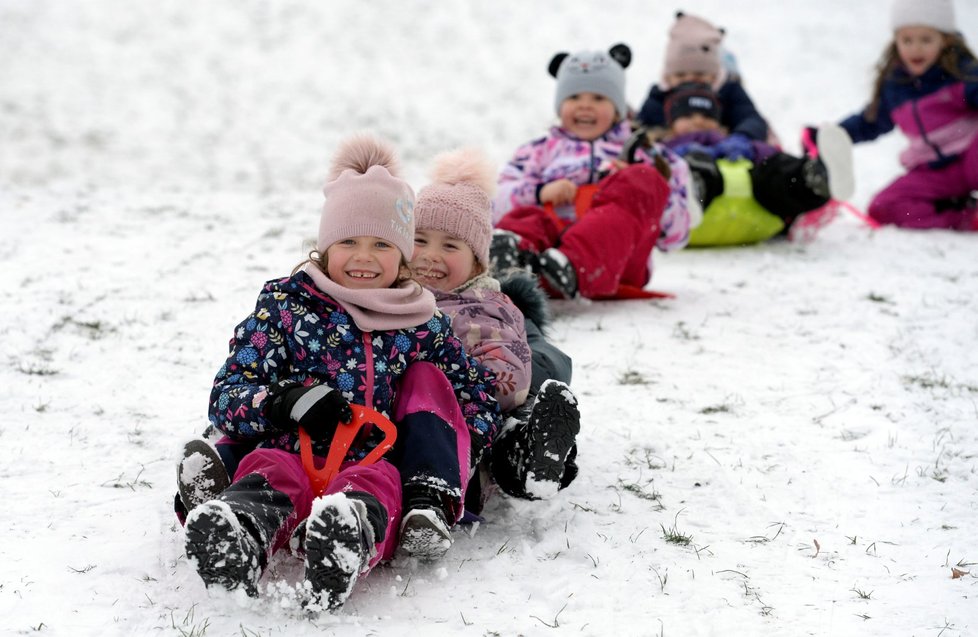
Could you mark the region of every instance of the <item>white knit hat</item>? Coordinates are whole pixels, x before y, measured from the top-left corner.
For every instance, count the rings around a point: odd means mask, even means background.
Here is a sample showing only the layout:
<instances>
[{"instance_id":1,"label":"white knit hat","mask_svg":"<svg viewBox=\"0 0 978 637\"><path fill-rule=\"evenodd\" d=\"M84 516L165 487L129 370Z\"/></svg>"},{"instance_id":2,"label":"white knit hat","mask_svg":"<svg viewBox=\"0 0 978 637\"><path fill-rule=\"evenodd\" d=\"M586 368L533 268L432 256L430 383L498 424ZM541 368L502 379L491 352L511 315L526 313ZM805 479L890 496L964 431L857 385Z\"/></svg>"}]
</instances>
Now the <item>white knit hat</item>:
<instances>
[{"instance_id":1,"label":"white knit hat","mask_svg":"<svg viewBox=\"0 0 978 637\"><path fill-rule=\"evenodd\" d=\"M944 33L955 33L957 30L952 0L894 0L891 11L891 24L893 31L910 26L924 26L933 28Z\"/></svg>"}]
</instances>

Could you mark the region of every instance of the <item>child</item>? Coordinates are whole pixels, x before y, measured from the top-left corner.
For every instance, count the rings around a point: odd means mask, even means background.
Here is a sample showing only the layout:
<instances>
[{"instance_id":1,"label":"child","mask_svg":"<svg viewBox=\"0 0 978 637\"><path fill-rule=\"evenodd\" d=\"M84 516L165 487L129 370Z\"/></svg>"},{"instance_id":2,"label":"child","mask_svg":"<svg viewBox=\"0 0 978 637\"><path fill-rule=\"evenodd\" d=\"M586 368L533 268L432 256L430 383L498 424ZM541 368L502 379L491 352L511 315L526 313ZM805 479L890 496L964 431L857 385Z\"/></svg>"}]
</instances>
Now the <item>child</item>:
<instances>
[{"instance_id":1,"label":"child","mask_svg":"<svg viewBox=\"0 0 978 637\"><path fill-rule=\"evenodd\" d=\"M878 193L870 203L868 214L880 223L920 229L938 228L968 231L978 231L978 217L970 194L978 188L978 63L956 28L952 0L895 0L892 9L893 41L888 45L878 66L878 74L870 104L860 113L843 120L841 124L855 143L870 141L898 126L909 139L909 145L899 158L908 172Z\"/></svg>"},{"instance_id":2,"label":"child","mask_svg":"<svg viewBox=\"0 0 978 637\"><path fill-rule=\"evenodd\" d=\"M722 107L716 94L709 85L698 83L683 83L666 93L665 114L668 127L662 142L685 159L690 166L699 199L705 211L714 198L724 192L723 173L716 160L746 159L753 164L749 171L753 197L764 208L784 221L786 229L802 213L820 208L831 199L843 200L852 195L853 187L851 142L839 126L823 126L818 133L818 157L792 157L765 143L735 135L727 135L721 127Z\"/></svg>"},{"instance_id":3,"label":"child","mask_svg":"<svg viewBox=\"0 0 978 637\"><path fill-rule=\"evenodd\" d=\"M544 137L522 145L500 175L494 213L496 227L507 232L494 235L492 251L494 264L527 263L541 278L550 293L559 298L601 298L613 296L622 283L642 288L650 279L652 247L668 250L682 248L688 240L690 217L687 200L688 168L673 152L656 146L635 156L640 163L628 166L618 159L631 133L626 121L625 70L632 58L629 47L619 43L606 52L559 53L552 59L548 70L557 80L555 106L560 122ZM595 183L599 186L586 215L576 221L573 204L579 186ZM663 166L669 182L654 167ZM553 205L556 215L545 210L547 204Z\"/></svg>"},{"instance_id":4,"label":"child","mask_svg":"<svg viewBox=\"0 0 978 637\"><path fill-rule=\"evenodd\" d=\"M511 414L500 433L496 436L487 466L493 482L510 495L531 499L550 497L576 477L575 439L581 425L576 398L567 385L571 374L570 359L544 337L540 323L546 320L546 299L529 278L507 280L507 288L526 310L526 317L501 288L500 282L490 274L491 199L494 175L490 162L478 151L465 149L439 155L434 162L433 183L420 190L416 207L415 253L410 264L417 279L434 293L439 308L451 318L453 330L462 338L467 351L495 374L495 395L502 411ZM481 481L475 481L466 508L478 514L487 492Z\"/></svg>"},{"instance_id":5,"label":"child","mask_svg":"<svg viewBox=\"0 0 978 637\"><path fill-rule=\"evenodd\" d=\"M699 82L711 85L716 92L721 112L720 125L731 134L757 141L768 141L769 129L765 120L759 113L738 79L731 76L723 63L721 42L724 35L723 31L702 18L677 11L676 21L670 30L661 82L651 87L649 94L642 106L637 118L641 125L653 131L667 127L665 103L667 92L684 82Z\"/></svg>"},{"instance_id":6,"label":"child","mask_svg":"<svg viewBox=\"0 0 978 637\"><path fill-rule=\"evenodd\" d=\"M236 328L228 359L215 378L209 413L211 423L231 438L258 445L240 461L231 484L220 495L191 509L186 520L186 551L205 583L257 595L259 579L271 555L285 545L304 522L306 607L336 609L347 599L358 576L392 555L402 510L413 510L412 499L441 506L441 514L454 522L460 517L470 462L474 463L498 427L498 406L491 394L491 374L466 356L446 317L436 310L433 296L407 277L405 256L413 252L414 196L408 184L396 176L392 150L370 137L354 137L340 148L327 183L316 252L291 277L267 282L252 313ZM371 406L398 423L398 439L390 458L365 467L346 462L321 497L314 497L297 452L297 431L301 426L314 441L313 454L324 457L337 426L351 418L350 402ZM348 459L358 459L379 442L371 434L355 442ZM454 400L434 403L427 391L453 392ZM395 386L409 368L414 374L410 383L401 382ZM457 401L466 400L464 416Z\"/></svg>"}]
</instances>

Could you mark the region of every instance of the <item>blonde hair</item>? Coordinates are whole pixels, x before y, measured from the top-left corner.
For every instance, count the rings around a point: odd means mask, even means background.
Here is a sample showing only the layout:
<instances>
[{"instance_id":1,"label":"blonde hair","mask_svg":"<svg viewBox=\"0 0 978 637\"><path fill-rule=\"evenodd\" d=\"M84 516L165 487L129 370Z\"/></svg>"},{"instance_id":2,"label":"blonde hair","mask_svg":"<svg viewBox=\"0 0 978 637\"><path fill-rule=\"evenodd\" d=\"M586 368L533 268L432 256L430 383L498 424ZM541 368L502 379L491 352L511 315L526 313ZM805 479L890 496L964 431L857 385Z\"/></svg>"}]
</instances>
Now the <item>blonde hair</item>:
<instances>
[{"instance_id":1,"label":"blonde hair","mask_svg":"<svg viewBox=\"0 0 978 637\"><path fill-rule=\"evenodd\" d=\"M944 39L944 45L936 63L940 68L953 77L960 79L975 79L970 75L966 76L962 66L969 61L975 61L975 55L968 47L963 37L957 33L949 33L941 32ZM875 67L876 74L871 101L864 112L866 119L872 123L878 118L883 86L890 77L892 73L901 63L896 42L894 39L887 47ZM908 79L907 84L912 80Z\"/></svg>"}]
</instances>

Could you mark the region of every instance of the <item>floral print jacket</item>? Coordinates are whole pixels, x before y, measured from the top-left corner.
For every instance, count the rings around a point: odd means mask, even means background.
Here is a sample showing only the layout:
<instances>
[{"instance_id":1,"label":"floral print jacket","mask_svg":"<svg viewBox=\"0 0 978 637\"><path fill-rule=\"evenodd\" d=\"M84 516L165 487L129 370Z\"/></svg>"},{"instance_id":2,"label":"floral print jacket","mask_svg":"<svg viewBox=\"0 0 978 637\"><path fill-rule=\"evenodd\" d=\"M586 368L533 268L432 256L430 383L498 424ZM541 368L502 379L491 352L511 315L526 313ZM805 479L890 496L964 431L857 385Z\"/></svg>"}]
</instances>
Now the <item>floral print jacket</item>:
<instances>
[{"instance_id":1,"label":"floral print jacket","mask_svg":"<svg viewBox=\"0 0 978 637\"><path fill-rule=\"evenodd\" d=\"M261 446L298 452L297 434L276 427L267 417L267 409L276 393L296 384L325 384L341 392L352 403L370 406L390 418L397 381L411 362L424 361L438 365L452 384L473 437L475 450L491 443L500 423L499 407L493 396L493 374L467 355L448 318L438 310L427 323L403 330L362 332L340 303L318 289L307 274L300 271L290 277L266 282L253 312L236 327L228 358L217 374L210 396L209 418L212 424L233 439L254 442ZM314 444L315 455L326 455L328 442ZM355 455L363 455L378 442L367 440Z\"/></svg>"}]
</instances>

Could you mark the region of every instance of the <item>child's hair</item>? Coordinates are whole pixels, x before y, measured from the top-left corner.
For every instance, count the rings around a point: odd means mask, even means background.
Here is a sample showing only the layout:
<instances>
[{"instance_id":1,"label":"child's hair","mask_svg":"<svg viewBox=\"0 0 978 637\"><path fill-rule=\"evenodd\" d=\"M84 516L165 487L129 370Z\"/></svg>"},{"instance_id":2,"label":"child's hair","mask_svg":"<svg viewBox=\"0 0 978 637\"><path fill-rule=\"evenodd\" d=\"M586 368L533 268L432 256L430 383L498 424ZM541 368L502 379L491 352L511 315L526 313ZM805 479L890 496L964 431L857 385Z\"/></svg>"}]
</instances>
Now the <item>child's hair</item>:
<instances>
[{"instance_id":1,"label":"child's hair","mask_svg":"<svg viewBox=\"0 0 978 637\"><path fill-rule=\"evenodd\" d=\"M417 230L439 230L462 240L472 251L482 271L487 271L489 264L489 251L492 229L492 197L494 193L496 171L492 163L482 151L472 148L464 148L437 155L434 160L431 172L432 183L419 191L415 209L416 225Z\"/></svg>"},{"instance_id":2,"label":"child's hair","mask_svg":"<svg viewBox=\"0 0 978 637\"><path fill-rule=\"evenodd\" d=\"M967 76L963 67L965 62L975 62L975 56L959 33L942 33L945 40L943 49L936 63L940 68L953 77L960 79L974 79L970 72ZM864 112L868 121L875 121L878 116L882 90L883 86L892 73L901 63L895 39L889 44L875 67L876 75L871 101Z\"/></svg>"},{"instance_id":3,"label":"child's hair","mask_svg":"<svg viewBox=\"0 0 978 637\"><path fill-rule=\"evenodd\" d=\"M573 54L562 52L555 54L548 65L548 72L557 79L555 99L555 110L559 115L562 102L572 95L587 92L603 95L614 103L616 110L616 122L627 116L628 109L625 97L625 78L624 69L628 67L631 61L631 50L627 45L619 43L611 47L608 52L596 51L584 51Z\"/></svg>"}]
</instances>

